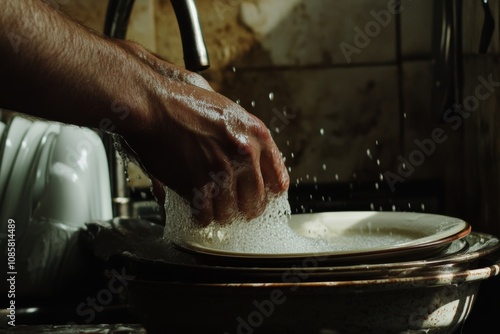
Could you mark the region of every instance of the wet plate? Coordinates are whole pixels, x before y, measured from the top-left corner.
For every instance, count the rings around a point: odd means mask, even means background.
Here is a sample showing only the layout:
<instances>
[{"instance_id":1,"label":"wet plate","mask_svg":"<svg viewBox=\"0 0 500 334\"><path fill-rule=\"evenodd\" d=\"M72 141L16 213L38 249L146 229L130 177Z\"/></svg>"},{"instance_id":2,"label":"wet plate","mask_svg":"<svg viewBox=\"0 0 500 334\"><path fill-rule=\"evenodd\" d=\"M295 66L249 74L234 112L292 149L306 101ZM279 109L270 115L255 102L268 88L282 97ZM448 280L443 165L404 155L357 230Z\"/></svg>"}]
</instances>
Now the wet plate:
<instances>
[{"instance_id":1,"label":"wet plate","mask_svg":"<svg viewBox=\"0 0 500 334\"><path fill-rule=\"evenodd\" d=\"M277 253L279 254L238 252L223 249L224 239L232 237L230 233L217 235L217 242L211 242L211 238L205 238L205 242L199 242L201 238L191 239L185 239L175 244L183 250L210 257L225 262L252 262L257 263L270 262L275 263L302 260L312 257L331 262L381 262L407 260L431 257L443 253L452 242L468 235L471 230L470 225L464 221L456 218L433 214L390 212L368 212L332 212L292 215L288 224L293 231L300 236L315 239L319 242L326 243L328 251Z\"/></svg>"},{"instance_id":2,"label":"wet plate","mask_svg":"<svg viewBox=\"0 0 500 334\"><path fill-rule=\"evenodd\" d=\"M111 266L121 269L126 267L126 272L141 279L149 279L161 281L200 282L280 282L289 277L299 276L302 281L318 281L383 278L388 277L403 277L433 273L456 272L474 267L479 260L498 250L500 246L499 239L491 235L474 232L451 243L444 252L436 256L417 260L393 262L383 261L368 263L361 258L353 263L344 263L338 264L321 261L317 258L308 258L296 263L280 263L274 267L271 263L252 264L245 266L240 262L233 264L211 261L213 257L199 256L193 252L184 252L173 244L162 239L163 227L144 220L116 218L114 220L88 223L87 229L82 235L97 258Z\"/></svg>"}]
</instances>

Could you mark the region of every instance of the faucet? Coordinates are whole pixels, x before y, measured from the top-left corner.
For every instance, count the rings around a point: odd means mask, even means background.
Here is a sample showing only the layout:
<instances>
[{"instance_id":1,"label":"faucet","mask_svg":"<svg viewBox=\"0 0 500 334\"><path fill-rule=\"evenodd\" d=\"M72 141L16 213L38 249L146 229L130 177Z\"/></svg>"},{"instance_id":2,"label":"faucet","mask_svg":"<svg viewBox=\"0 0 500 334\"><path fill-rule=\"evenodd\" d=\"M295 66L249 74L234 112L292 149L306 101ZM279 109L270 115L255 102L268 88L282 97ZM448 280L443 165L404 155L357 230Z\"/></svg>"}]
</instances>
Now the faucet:
<instances>
[{"instance_id":1,"label":"faucet","mask_svg":"<svg viewBox=\"0 0 500 334\"><path fill-rule=\"evenodd\" d=\"M198 72L206 69L210 66L208 52L204 41L195 0L171 0L178 23L181 34L184 61L186 69L194 72ZM130 192L127 186L127 181L123 168L120 163L121 158L117 153L115 149L112 137L108 134L103 134L103 140L107 153L111 182L111 188L113 208L113 217L131 217L131 211ZM104 30L104 34L112 38L125 39L130 16L135 0L109 0L105 19Z\"/></svg>"}]
</instances>

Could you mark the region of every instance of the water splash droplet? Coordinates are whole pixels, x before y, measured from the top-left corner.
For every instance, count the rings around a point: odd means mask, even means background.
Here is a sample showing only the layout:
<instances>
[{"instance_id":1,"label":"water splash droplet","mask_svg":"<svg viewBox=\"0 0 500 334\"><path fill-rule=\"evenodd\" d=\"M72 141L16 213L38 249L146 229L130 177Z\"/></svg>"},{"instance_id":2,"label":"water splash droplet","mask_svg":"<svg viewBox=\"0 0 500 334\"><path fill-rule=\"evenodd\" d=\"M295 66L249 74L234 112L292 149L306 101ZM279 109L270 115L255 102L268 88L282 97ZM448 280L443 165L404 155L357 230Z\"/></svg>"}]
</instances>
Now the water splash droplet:
<instances>
[{"instance_id":1,"label":"water splash droplet","mask_svg":"<svg viewBox=\"0 0 500 334\"><path fill-rule=\"evenodd\" d=\"M274 99L274 93L272 92L270 92L268 96L270 101L273 101Z\"/></svg>"},{"instance_id":2,"label":"water splash droplet","mask_svg":"<svg viewBox=\"0 0 500 334\"><path fill-rule=\"evenodd\" d=\"M327 167L326 164L323 164L322 167L323 170L326 170Z\"/></svg>"},{"instance_id":3,"label":"water splash droplet","mask_svg":"<svg viewBox=\"0 0 500 334\"><path fill-rule=\"evenodd\" d=\"M323 135L324 135L324 130L322 127L320 130L320 134Z\"/></svg>"}]
</instances>

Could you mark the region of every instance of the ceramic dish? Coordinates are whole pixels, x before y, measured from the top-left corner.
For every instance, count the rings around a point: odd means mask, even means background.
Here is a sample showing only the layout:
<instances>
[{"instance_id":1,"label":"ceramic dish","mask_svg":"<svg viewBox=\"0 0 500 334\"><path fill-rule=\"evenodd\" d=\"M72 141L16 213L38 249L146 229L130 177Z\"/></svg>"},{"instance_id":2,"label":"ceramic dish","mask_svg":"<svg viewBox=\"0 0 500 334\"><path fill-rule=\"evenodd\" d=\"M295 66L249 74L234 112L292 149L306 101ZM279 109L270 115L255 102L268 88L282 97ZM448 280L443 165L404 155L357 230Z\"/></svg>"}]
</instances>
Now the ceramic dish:
<instances>
[{"instance_id":1,"label":"ceramic dish","mask_svg":"<svg viewBox=\"0 0 500 334\"><path fill-rule=\"evenodd\" d=\"M8 180L15 160L18 153L18 150L22 143L22 141L32 122L22 117L17 116L13 118L4 130L5 133L0 148L1 163L0 170L0 204L1 206L6 188L6 184Z\"/></svg>"},{"instance_id":2,"label":"ceramic dish","mask_svg":"<svg viewBox=\"0 0 500 334\"><path fill-rule=\"evenodd\" d=\"M0 143L3 142L3 136L4 130L6 126L5 123L1 122L0 123ZM1 154L1 150L0 148L0 152Z\"/></svg>"},{"instance_id":3,"label":"ceramic dish","mask_svg":"<svg viewBox=\"0 0 500 334\"><path fill-rule=\"evenodd\" d=\"M112 219L110 180L106 154L101 138L93 130L69 125L62 127L54 148L52 157L51 164L63 164L72 170L78 178L79 187L83 188L88 204L88 214L91 219Z\"/></svg>"},{"instance_id":4,"label":"ceramic dish","mask_svg":"<svg viewBox=\"0 0 500 334\"><path fill-rule=\"evenodd\" d=\"M127 286L128 298L132 313L139 318L150 334L163 333L289 333L393 334L418 333L450 334L455 332L466 319L474 304L481 282L500 273L500 260L497 253L494 258L484 259L485 265L453 273L433 273L402 277L390 277L382 279L355 279L347 281L305 282L298 276L282 282L202 284L139 279L132 277ZM491 319L491 329L495 326L495 319Z\"/></svg>"},{"instance_id":5,"label":"ceramic dish","mask_svg":"<svg viewBox=\"0 0 500 334\"><path fill-rule=\"evenodd\" d=\"M57 140L57 136L60 131L60 124L51 124L48 128L40 144L40 149L39 156L37 160L37 163L32 166L29 183L31 190L32 207L36 207L42 193L46 186L47 182L49 165L49 161L53 147L53 143Z\"/></svg>"},{"instance_id":6,"label":"ceramic dish","mask_svg":"<svg viewBox=\"0 0 500 334\"><path fill-rule=\"evenodd\" d=\"M39 148L39 144L44 134L48 127L48 124L44 122L34 122L27 131L18 150L9 178L5 184L5 195L2 204L2 211L0 215L0 221L6 221L10 218L15 219L19 226L23 226L29 222L25 220L23 222L21 218L14 215L17 210L18 206L25 206L29 208L31 203L28 203L29 197L25 190L25 184L29 177L29 172Z\"/></svg>"},{"instance_id":7,"label":"ceramic dish","mask_svg":"<svg viewBox=\"0 0 500 334\"><path fill-rule=\"evenodd\" d=\"M312 256L319 258L324 257L326 261L345 262L353 262L361 259L372 262L382 258L386 261L392 260L423 258L433 256L440 253L453 241L464 237L469 234L471 229L468 223L459 219L440 215L402 212L368 212L330 212L292 215L289 221L290 228L299 235L311 238L326 240L332 245L332 251L311 253L270 254L230 252L216 247L208 242L202 243L197 240L185 239L176 243L179 247L202 255L216 258L220 261L235 262L249 262L262 261L277 263L284 261L292 261L303 260ZM231 238L231 234L221 236L223 238Z\"/></svg>"},{"instance_id":8,"label":"ceramic dish","mask_svg":"<svg viewBox=\"0 0 500 334\"><path fill-rule=\"evenodd\" d=\"M205 282L280 282L288 276L299 275L306 281L347 280L356 277L373 278L394 277L426 272L455 272L470 267L480 258L492 253L500 247L499 239L486 234L471 233L465 238L454 241L444 253L438 256L421 260L387 263L383 262L368 264L361 260L355 264L345 265L332 265L313 257L296 264L272 267L257 264L246 267L211 262L208 257L201 257L194 253L183 252L173 245L162 240L163 227L146 221L134 219L116 219L112 221L88 223L84 235L97 258L119 268L127 268L127 271L141 279L159 279L166 281Z\"/></svg>"}]
</instances>

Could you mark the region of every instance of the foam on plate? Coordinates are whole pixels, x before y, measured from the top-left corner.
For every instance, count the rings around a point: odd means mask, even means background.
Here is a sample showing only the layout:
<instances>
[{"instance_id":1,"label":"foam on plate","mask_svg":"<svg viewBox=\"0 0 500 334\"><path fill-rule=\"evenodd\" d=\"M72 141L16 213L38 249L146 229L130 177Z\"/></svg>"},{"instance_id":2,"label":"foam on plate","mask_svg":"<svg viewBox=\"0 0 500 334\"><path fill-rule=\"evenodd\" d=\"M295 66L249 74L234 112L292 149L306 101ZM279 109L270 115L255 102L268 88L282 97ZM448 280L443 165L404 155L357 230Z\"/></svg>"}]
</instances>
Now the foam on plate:
<instances>
[{"instance_id":1,"label":"foam on plate","mask_svg":"<svg viewBox=\"0 0 500 334\"><path fill-rule=\"evenodd\" d=\"M180 244L196 245L213 250L235 253L254 254L293 254L316 253L347 251L366 249L374 247L385 247L412 240L406 235L384 231L376 232L344 231L340 235L334 231L317 230L325 227L307 223L302 225L307 231L294 231L288 223L291 215L291 211L286 192L280 196L270 198L267 206L259 217L251 220L247 220L241 217L237 218L230 224L222 225L214 221L206 227L197 226L192 219L190 208L186 201L170 189L165 188L166 198L165 207L167 216L164 234L164 238Z\"/></svg>"},{"instance_id":2,"label":"foam on plate","mask_svg":"<svg viewBox=\"0 0 500 334\"><path fill-rule=\"evenodd\" d=\"M166 239L182 243L186 241L219 250L240 253L273 254L285 254L307 252L318 252L328 250L329 243L325 241L301 236L294 232L288 224L291 211L286 193L280 196L271 198L263 213L258 217L249 221L241 217L237 218L230 224L223 225L213 222L206 227L198 227L193 221L190 208L186 201L170 189L165 188L166 196L165 207L167 216L164 237Z\"/></svg>"}]
</instances>

